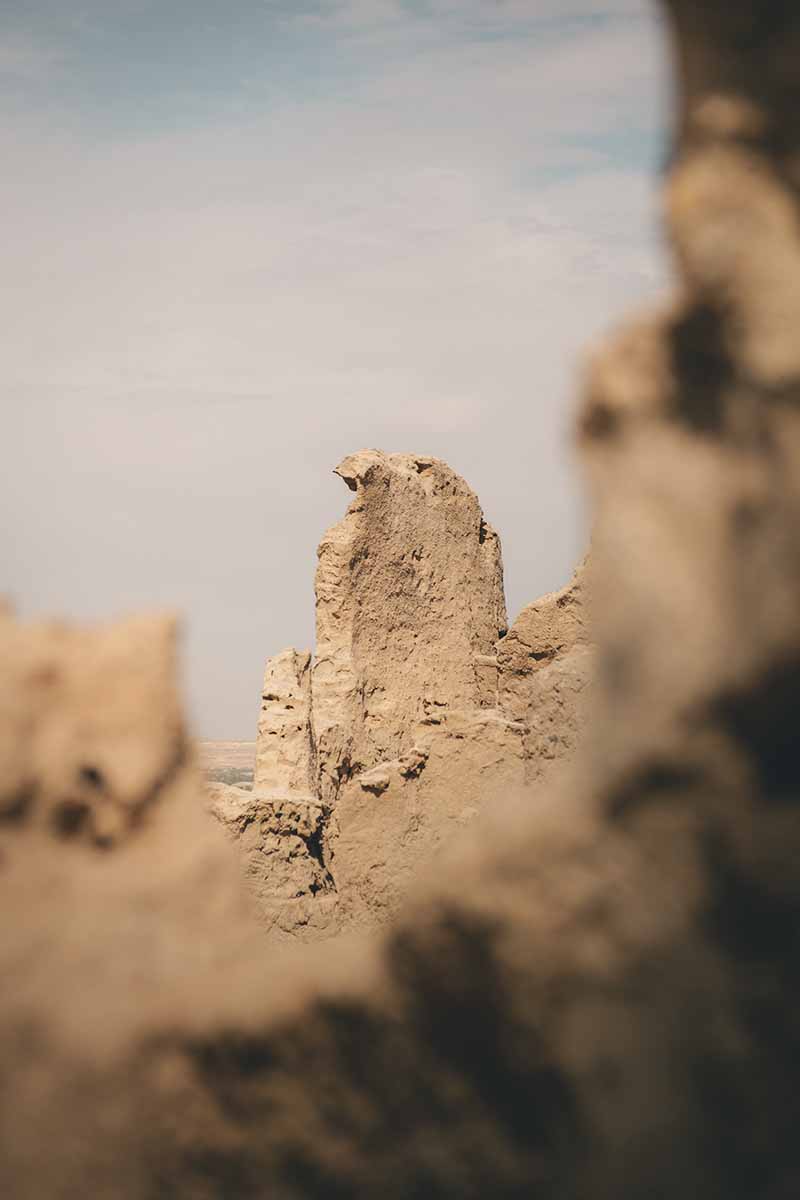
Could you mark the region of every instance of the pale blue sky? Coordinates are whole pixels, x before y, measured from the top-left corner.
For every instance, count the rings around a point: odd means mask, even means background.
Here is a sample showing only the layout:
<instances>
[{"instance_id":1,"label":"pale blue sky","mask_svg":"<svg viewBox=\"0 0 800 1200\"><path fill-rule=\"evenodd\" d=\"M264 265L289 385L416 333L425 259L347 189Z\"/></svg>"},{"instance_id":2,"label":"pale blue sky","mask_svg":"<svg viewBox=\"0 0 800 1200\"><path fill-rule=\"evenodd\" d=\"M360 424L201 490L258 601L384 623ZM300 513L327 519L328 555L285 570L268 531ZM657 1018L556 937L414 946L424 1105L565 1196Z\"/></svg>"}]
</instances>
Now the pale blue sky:
<instances>
[{"instance_id":1,"label":"pale blue sky","mask_svg":"<svg viewBox=\"0 0 800 1200\"><path fill-rule=\"evenodd\" d=\"M2 0L0 10L0 148L4 170L0 315L4 331L0 583L25 615L56 611L82 620L165 604L185 612L188 696L200 735L249 738L256 722L263 659L287 644L312 642L314 549L325 527L342 514L349 496L330 471L343 455L364 446L438 454L466 476L503 539L510 611L564 581L585 540L579 489L568 445L579 351L633 307L659 294L665 274L656 229L654 174L664 149L665 56L651 7L638 0L326 0L316 3L178 0Z\"/></svg>"}]
</instances>

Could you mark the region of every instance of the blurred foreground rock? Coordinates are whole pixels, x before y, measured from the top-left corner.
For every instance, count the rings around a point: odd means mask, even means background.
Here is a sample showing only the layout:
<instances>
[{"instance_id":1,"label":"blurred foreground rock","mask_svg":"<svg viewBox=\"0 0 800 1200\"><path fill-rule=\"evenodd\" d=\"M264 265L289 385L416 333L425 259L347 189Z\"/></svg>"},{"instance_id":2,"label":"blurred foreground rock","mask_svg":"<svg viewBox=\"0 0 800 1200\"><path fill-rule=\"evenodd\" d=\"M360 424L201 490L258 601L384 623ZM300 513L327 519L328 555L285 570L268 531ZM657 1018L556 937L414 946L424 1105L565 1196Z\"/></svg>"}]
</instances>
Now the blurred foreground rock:
<instances>
[{"instance_id":1,"label":"blurred foreground rock","mask_svg":"<svg viewBox=\"0 0 800 1200\"><path fill-rule=\"evenodd\" d=\"M258 946L231 905L223 833L159 788L135 832L112 847L38 833L9 798L2 870L0 1192L17 1200L83 1197L143 1198L538 1197L579 1200L791 1200L800 1190L796 1105L800 1036L795 995L800 959L800 768L795 735L800 685L800 422L797 375L800 262L797 203L800 17L795 7L772 0L727 5L673 0L665 6L677 34L680 95L678 133L668 190L670 229L684 286L662 316L634 327L599 353L589 374L581 440L597 511L591 604L599 657L594 716L577 783L548 790L546 802L491 805L385 932L363 943L302 947L292 956ZM4 694L3 768L16 796L65 794L38 773L34 713ZM395 745L371 780L377 791L416 761ZM3 669L17 679L20 658L4 631Z\"/></svg>"}]
</instances>

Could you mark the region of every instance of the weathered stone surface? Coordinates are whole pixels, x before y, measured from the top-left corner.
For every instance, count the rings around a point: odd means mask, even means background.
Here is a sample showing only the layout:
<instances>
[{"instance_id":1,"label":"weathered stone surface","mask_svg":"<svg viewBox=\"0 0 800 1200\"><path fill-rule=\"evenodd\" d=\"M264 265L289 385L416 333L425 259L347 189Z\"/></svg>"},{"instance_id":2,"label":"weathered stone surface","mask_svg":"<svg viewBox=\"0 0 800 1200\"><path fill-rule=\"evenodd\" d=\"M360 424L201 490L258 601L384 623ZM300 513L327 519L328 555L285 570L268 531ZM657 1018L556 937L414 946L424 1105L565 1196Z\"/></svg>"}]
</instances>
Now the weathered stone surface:
<instances>
[{"instance_id":1,"label":"weathered stone surface","mask_svg":"<svg viewBox=\"0 0 800 1200\"><path fill-rule=\"evenodd\" d=\"M307 859L292 826L270 826L270 845L245 850L248 876L269 929L291 930L292 913L300 912L299 934L325 936L390 918L407 892L416 871L427 866L452 837L454 827L467 823L485 807L543 777L551 763L573 753L581 725L580 708L590 667L580 575L570 587L527 608L506 637L500 540L486 523L474 493L445 463L430 457L362 451L345 459L336 470L357 494L344 519L325 534L319 549L316 657L289 649L267 664L258 741L255 793L306 805L310 793L317 822L320 863ZM325 888L316 877L322 864L326 873ZM256 835L248 824L249 845Z\"/></svg>"},{"instance_id":2,"label":"weathered stone surface","mask_svg":"<svg viewBox=\"0 0 800 1200\"><path fill-rule=\"evenodd\" d=\"M476 707L486 700L475 657L489 654L506 621L499 539L484 519L477 498L460 477L439 459L367 450L347 457L335 470L356 494L344 519L327 532L320 545L316 579L317 641L313 672L313 723L321 799L333 804L344 779L404 754L412 744L409 734L424 714L425 706Z\"/></svg>"},{"instance_id":3,"label":"weathered stone surface","mask_svg":"<svg viewBox=\"0 0 800 1200\"><path fill-rule=\"evenodd\" d=\"M571 762L583 735L588 711L589 689L594 670L594 656L589 637L586 596L589 564L587 559L577 570L571 582L560 591L546 595L523 609L506 636L497 645L497 703L502 711L526 726L523 748L526 764L526 780L537 783L546 777L555 762Z\"/></svg>"},{"instance_id":4,"label":"weathered stone surface","mask_svg":"<svg viewBox=\"0 0 800 1200\"><path fill-rule=\"evenodd\" d=\"M570 652L578 645L589 644L586 609L586 564L581 564L569 584L558 592L548 594L534 601L523 609L504 638L497 644L498 686L498 704L519 719L527 717L530 710L529 679L545 666Z\"/></svg>"},{"instance_id":5,"label":"weathered stone surface","mask_svg":"<svg viewBox=\"0 0 800 1200\"><path fill-rule=\"evenodd\" d=\"M254 789L264 794L282 797L293 795L310 797L316 794L312 752L311 711L311 656L309 651L299 652L291 648L268 660L265 670L255 758Z\"/></svg>"},{"instance_id":6,"label":"weathered stone surface","mask_svg":"<svg viewBox=\"0 0 800 1200\"><path fill-rule=\"evenodd\" d=\"M525 786L524 741L526 726L503 717L496 709L439 709L435 725L418 728L418 745L405 755L354 777L341 787L329 828L330 865L338 896L337 927L351 930L382 923L392 917L413 890L414 880L440 858L464 827L476 819L483 809L522 793Z\"/></svg>"},{"instance_id":7,"label":"weathered stone surface","mask_svg":"<svg viewBox=\"0 0 800 1200\"><path fill-rule=\"evenodd\" d=\"M324 827L324 809L318 801L300 796L277 798L230 786L210 784L211 812L221 822L236 845L242 864L244 875L255 901L256 913L266 929L278 937L286 935L302 938L307 935L320 935L332 930L336 903L332 878L322 859L322 839Z\"/></svg>"}]
</instances>

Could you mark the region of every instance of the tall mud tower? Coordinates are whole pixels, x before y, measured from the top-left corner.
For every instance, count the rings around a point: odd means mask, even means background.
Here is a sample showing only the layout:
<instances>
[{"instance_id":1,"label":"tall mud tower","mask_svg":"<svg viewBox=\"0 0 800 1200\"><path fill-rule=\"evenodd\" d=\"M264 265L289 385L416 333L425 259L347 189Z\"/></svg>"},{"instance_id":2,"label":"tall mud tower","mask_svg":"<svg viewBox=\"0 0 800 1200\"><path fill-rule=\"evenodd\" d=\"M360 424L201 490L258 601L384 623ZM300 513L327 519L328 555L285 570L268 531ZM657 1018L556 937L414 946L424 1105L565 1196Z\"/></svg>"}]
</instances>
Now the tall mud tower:
<instances>
[{"instance_id":1,"label":"tall mud tower","mask_svg":"<svg viewBox=\"0 0 800 1200\"><path fill-rule=\"evenodd\" d=\"M390 917L408 891L411 879L460 829L497 800L516 795L574 749L591 665L580 572L569 588L531 604L507 632L500 544L471 489L444 461L425 456L364 450L348 457L335 469L355 495L343 519L325 534L318 549L316 654L289 648L268 661L264 677L253 794L217 788L214 811L241 845L264 924L281 936L328 937L348 926L374 924Z\"/></svg>"},{"instance_id":2,"label":"tall mud tower","mask_svg":"<svg viewBox=\"0 0 800 1200\"><path fill-rule=\"evenodd\" d=\"M415 742L410 733L439 709L475 708L495 702L485 685L483 662L507 627L499 538L485 521L476 496L456 473L440 460L364 450L345 459L335 471L356 494L343 520L328 531L320 545L316 579L317 645L312 677L313 723L321 799L333 801L343 778L405 754Z\"/></svg>"}]
</instances>

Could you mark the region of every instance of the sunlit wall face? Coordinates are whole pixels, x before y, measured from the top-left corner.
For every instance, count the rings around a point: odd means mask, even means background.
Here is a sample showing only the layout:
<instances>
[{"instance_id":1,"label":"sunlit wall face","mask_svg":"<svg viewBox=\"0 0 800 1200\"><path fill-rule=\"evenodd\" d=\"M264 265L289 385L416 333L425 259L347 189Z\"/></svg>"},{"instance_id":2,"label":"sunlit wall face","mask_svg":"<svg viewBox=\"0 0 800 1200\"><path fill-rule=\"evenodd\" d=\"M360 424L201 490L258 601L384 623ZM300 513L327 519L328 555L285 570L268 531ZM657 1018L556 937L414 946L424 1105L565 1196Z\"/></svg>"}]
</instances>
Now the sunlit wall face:
<instances>
[{"instance_id":1,"label":"sunlit wall face","mask_svg":"<svg viewBox=\"0 0 800 1200\"><path fill-rule=\"evenodd\" d=\"M654 174L662 153L665 71L653 13L643 0L459 0L284 3L242 0L228 12L207 0L31 1L0 13L0 117L4 218L0 226L2 354L0 585L26 614L48 610L91 618L158 604L185 612L190 695L198 731L206 737L252 737L264 657L290 643L312 642L314 547L349 498L329 471L343 455L364 445L439 454L468 479L503 538L510 612L566 579L585 542L580 497L568 443L579 350L621 314L658 291L663 269L654 228Z\"/></svg>"}]
</instances>

